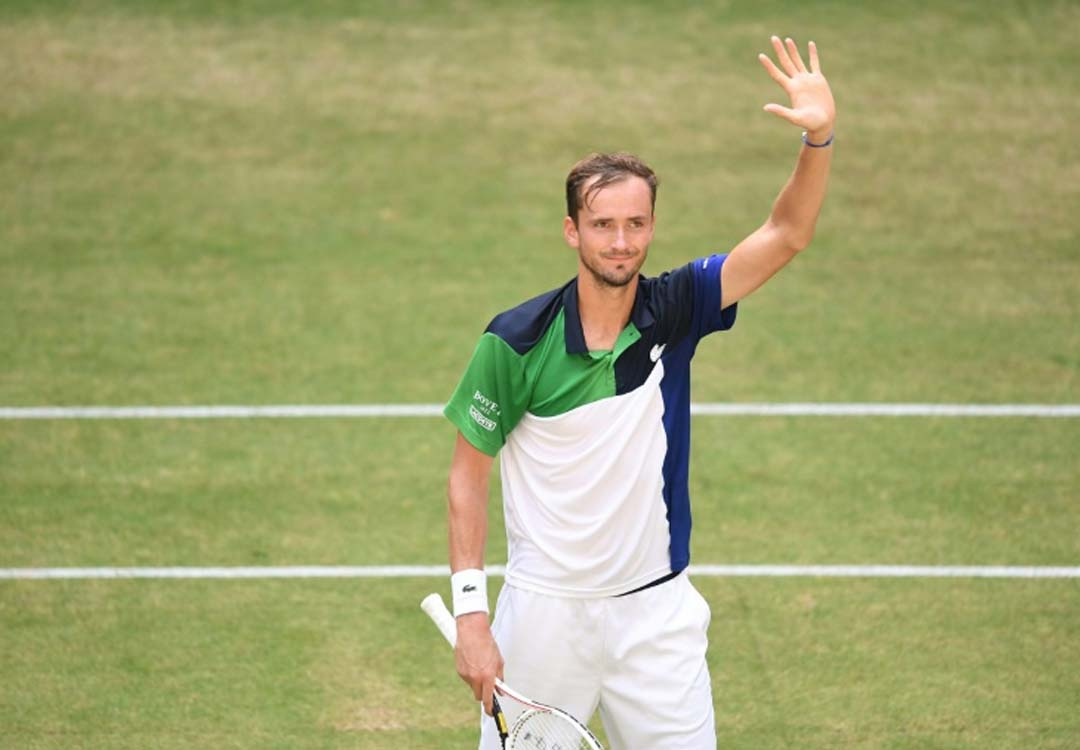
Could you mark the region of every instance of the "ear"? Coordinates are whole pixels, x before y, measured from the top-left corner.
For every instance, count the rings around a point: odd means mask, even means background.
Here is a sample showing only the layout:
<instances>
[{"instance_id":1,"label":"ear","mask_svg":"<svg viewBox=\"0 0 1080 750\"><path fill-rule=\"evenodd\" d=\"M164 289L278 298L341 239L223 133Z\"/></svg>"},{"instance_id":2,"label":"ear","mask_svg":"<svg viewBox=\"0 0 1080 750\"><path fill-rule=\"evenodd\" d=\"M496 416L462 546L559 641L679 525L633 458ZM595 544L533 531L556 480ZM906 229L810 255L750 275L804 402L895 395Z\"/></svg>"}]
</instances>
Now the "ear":
<instances>
[{"instance_id":1,"label":"ear","mask_svg":"<svg viewBox=\"0 0 1080 750\"><path fill-rule=\"evenodd\" d=\"M565 216L563 224L563 231L565 240L569 246L575 249L580 249L580 240L577 227L573 220L570 216Z\"/></svg>"}]
</instances>

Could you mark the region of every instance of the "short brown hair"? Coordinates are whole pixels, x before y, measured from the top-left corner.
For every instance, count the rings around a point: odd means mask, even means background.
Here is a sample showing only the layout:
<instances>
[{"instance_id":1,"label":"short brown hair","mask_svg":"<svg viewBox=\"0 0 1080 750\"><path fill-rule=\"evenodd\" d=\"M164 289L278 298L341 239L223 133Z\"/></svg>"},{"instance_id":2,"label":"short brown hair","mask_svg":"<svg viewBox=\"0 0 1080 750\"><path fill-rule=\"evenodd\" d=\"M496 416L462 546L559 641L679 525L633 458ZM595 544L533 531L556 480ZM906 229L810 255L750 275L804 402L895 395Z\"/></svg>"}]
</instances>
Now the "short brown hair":
<instances>
[{"instance_id":1,"label":"short brown hair","mask_svg":"<svg viewBox=\"0 0 1080 750\"><path fill-rule=\"evenodd\" d=\"M652 207L655 211L656 192L659 181L653 170L637 157L627 152L617 152L609 154L594 153L576 163L567 176L566 185L567 213L577 225L580 207L587 205L598 191L612 184L634 176L644 179L650 188ZM583 185L598 174L600 179L595 180L582 195Z\"/></svg>"}]
</instances>

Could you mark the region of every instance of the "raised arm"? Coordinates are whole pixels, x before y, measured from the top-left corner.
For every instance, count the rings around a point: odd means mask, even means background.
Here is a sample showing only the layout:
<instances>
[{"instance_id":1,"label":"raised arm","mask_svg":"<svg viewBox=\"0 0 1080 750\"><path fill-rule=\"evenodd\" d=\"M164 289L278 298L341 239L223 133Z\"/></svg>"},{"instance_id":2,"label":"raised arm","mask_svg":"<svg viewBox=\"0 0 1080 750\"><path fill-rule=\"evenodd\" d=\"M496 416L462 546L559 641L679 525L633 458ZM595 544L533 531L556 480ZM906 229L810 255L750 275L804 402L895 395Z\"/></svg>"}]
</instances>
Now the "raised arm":
<instances>
[{"instance_id":1,"label":"raised arm","mask_svg":"<svg viewBox=\"0 0 1080 750\"><path fill-rule=\"evenodd\" d=\"M449 552L451 572L469 569L483 569L488 525L487 514L489 480L493 458L474 447L458 432L449 478ZM490 714L495 677L503 678L503 660L490 630L488 614L484 612L474 612L457 617L458 635L455 650L455 658L458 673L471 687L477 700L483 703Z\"/></svg>"},{"instance_id":2,"label":"raised arm","mask_svg":"<svg viewBox=\"0 0 1080 750\"><path fill-rule=\"evenodd\" d=\"M831 143L835 121L835 106L829 84L821 72L816 45L811 41L808 46L810 68L806 67L794 41L789 38L783 42L774 35L771 40L780 68L764 53L758 57L769 74L790 97L790 108L769 102L764 109L802 128L806 134L795 169L774 203L771 213L763 225L737 245L730 253L721 270L722 306L727 307L748 295L769 279L810 243L825 194L832 151Z\"/></svg>"}]
</instances>

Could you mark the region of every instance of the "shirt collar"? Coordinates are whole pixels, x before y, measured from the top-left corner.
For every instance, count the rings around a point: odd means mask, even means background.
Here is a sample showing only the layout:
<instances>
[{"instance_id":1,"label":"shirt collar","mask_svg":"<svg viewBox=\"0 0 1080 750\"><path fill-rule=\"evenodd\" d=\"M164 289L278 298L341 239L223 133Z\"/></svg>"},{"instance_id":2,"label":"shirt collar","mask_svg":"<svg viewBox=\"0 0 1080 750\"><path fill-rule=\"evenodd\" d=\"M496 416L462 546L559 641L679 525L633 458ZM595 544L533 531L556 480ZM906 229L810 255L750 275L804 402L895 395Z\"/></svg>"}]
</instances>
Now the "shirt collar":
<instances>
[{"instance_id":1,"label":"shirt collar","mask_svg":"<svg viewBox=\"0 0 1080 750\"><path fill-rule=\"evenodd\" d=\"M578 302L578 281L575 277L567 286L563 294L564 322L564 335L567 354L588 354L589 350L586 344L580 317ZM630 320L639 331L654 324L654 318L645 298L645 289L648 280L643 276L639 276L635 297Z\"/></svg>"}]
</instances>

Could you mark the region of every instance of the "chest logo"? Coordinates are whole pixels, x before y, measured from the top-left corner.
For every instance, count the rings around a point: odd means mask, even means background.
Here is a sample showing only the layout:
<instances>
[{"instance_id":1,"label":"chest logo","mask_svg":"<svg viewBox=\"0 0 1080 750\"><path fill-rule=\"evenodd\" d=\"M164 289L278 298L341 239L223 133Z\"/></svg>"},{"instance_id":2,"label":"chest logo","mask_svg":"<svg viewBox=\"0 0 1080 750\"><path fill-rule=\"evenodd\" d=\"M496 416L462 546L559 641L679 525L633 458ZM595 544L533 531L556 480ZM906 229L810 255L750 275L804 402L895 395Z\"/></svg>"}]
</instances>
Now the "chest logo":
<instances>
[{"instance_id":1,"label":"chest logo","mask_svg":"<svg viewBox=\"0 0 1080 750\"><path fill-rule=\"evenodd\" d=\"M667 344L661 344L653 346L650 352L650 358L652 362L658 361L662 354L666 345Z\"/></svg>"}]
</instances>

